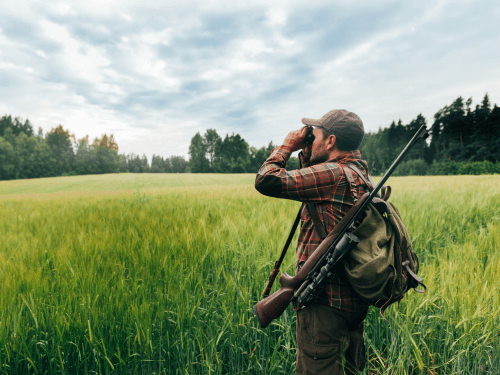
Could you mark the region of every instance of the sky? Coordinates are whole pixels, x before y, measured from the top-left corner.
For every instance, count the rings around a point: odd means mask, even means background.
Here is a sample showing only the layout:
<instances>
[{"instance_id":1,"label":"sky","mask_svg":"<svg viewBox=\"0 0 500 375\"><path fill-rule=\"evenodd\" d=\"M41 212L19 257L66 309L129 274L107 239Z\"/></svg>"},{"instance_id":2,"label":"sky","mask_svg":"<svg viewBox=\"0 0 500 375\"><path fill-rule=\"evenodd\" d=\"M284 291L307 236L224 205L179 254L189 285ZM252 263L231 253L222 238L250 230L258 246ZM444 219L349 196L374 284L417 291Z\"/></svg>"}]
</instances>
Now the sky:
<instances>
[{"instance_id":1,"label":"sky","mask_svg":"<svg viewBox=\"0 0 500 375\"><path fill-rule=\"evenodd\" d=\"M405 125L421 113L431 126L434 113L460 96L473 99L474 106L488 93L491 102L500 104L500 2L491 0L475 1L318 0L298 1L229 0L107 1L0 0L0 116L7 114L29 120L35 128L42 127L45 132L61 124L78 138L113 133L122 153L169 156L178 155L187 157L191 138L198 132L214 129L223 137L227 134L238 133L252 146L260 148L270 142L281 144L288 132L300 128L302 117L319 118L331 109L346 109L359 114L367 131L374 132L400 118Z\"/></svg>"}]
</instances>

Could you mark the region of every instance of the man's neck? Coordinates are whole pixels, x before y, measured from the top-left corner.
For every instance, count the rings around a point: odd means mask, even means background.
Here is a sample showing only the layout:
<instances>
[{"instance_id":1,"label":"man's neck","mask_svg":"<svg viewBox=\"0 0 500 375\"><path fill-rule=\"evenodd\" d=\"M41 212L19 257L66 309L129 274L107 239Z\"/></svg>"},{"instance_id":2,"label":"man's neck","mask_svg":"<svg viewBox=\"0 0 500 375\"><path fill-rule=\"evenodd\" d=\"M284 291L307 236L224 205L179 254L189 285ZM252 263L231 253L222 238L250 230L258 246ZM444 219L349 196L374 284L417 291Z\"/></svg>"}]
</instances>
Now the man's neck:
<instances>
[{"instance_id":1,"label":"man's neck","mask_svg":"<svg viewBox=\"0 0 500 375\"><path fill-rule=\"evenodd\" d=\"M344 152L339 150L340 149L336 148L330 152L329 155L329 159L327 160L332 160L337 158L343 154L344 154Z\"/></svg>"}]
</instances>

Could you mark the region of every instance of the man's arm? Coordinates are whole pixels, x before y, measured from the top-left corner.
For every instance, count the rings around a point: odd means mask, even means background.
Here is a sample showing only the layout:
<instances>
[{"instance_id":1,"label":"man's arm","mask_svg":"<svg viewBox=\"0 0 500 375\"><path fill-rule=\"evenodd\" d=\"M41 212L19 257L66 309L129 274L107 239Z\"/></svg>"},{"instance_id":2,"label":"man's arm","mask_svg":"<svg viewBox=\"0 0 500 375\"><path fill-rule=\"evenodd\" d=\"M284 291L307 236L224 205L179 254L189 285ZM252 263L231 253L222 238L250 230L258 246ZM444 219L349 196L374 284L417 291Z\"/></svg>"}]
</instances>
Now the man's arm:
<instances>
[{"instance_id":1,"label":"man's arm","mask_svg":"<svg viewBox=\"0 0 500 375\"><path fill-rule=\"evenodd\" d=\"M264 163L258 171L255 182L255 187L261 194L272 197L280 197L281 193L283 189L281 175L282 170L285 170L286 164L292 153L290 147L284 146L279 146L272 150L271 155Z\"/></svg>"},{"instance_id":2,"label":"man's arm","mask_svg":"<svg viewBox=\"0 0 500 375\"><path fill-rule=\"evenodd\" d=\"M324 163L305 168L289 171L285 170L286 164L292 153L292 149L289 146L283 145L276 148L272 151L271 156L267 159L258 172L255 182L255 187L261 194L272 197L296 200L303 202L319 202L331 199L335 186L341 177L340 169L334 163Z\"/></svg>"}]
</instances>

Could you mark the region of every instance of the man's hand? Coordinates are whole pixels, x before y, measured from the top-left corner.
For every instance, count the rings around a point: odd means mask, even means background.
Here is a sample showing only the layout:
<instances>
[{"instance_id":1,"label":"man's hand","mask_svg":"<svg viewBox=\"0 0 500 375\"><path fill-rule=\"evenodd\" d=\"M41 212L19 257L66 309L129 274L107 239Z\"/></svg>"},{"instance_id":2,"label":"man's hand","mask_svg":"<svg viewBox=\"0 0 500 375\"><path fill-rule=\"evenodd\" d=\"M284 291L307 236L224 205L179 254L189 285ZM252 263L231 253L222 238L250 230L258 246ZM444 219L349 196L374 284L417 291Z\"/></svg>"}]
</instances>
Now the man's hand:
<instances>
[{"instance_id":1,"label":"man's hand","mask_svg":"<svg viewBox=\"0 0 500 375\"><path fill-rule=\"evenodd\" d=\"M288 134L284 141L283 145L290 148L292 152L297 151L304 148L305 146L303 142L305 136L307 132L307 126L305 126L299 130L293 131Z\"/></svg>"}]
</instances>

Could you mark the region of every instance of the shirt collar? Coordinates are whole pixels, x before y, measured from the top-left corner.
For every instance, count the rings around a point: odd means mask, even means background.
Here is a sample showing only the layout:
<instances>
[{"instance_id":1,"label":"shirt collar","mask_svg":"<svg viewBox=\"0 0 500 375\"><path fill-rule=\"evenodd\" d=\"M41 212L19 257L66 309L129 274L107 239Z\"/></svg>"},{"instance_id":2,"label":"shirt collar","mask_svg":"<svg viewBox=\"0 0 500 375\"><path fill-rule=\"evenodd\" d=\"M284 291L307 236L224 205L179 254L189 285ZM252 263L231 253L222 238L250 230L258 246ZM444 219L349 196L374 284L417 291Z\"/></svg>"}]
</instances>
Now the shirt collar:
<instances>
[{"instance_id":1,"label":"shirt collar","mask_svg":"<svg viewBox=\"0 0 500 375\"><path fill-rule=\"evenodd\" d=\"M332 159L327 161L327 162L331 162L335 163L344 164L350 161L356 160L360 160L361 159L361 155L359 150L356 150L352 151L346 151L344 152L340 155Z\"/></svg>"}]
</instances>

